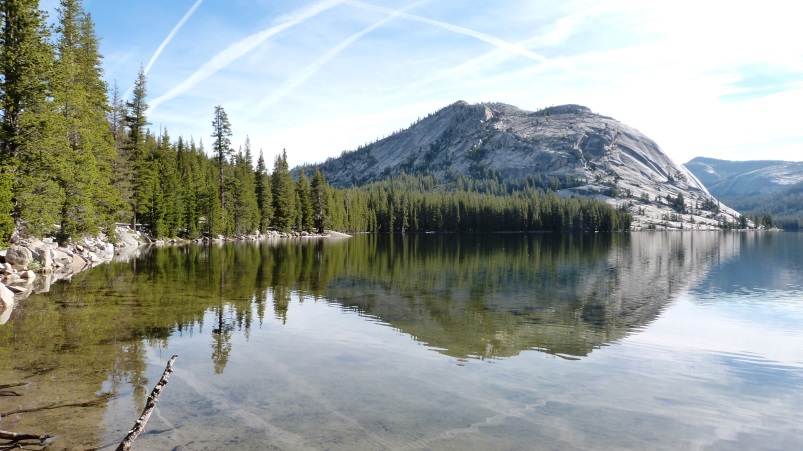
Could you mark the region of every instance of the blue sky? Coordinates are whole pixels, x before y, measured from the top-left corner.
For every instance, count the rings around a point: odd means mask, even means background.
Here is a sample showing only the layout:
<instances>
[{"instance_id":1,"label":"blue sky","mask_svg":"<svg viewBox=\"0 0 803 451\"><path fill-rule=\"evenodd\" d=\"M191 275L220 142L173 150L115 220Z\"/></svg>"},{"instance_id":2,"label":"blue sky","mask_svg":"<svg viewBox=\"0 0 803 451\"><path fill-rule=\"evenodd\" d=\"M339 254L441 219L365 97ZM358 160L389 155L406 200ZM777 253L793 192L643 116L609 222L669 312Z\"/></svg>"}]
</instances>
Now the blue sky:
<instances>
[{"instance_id":1,"label":"blue sky","mask_svg":"<svg viewBox=\"0 0 803 451\"><path fill-rule=\"evenodd\" d=\"M106 79L128 92L141 64L147 68L151 129L166 127L173 138L191 136L209 145L214 105L222 105L230 116L235 149L249 136L255 153L262 149L270 166L275 155L286 147L291 165L316 162L389 134L456 100L506 102L528 110L566 103L579 103L634 127L656 141L676 162L685 162L697 155L727 159L770 159L803 160L803 113L803 28L799 24L799 8L794 2L588 1L315 0L309 1L245 0L84 0L84 8L92 14L101 43ZM41 8L52 10L57 0L42 0Z\"/></svg>"}]
</instances>

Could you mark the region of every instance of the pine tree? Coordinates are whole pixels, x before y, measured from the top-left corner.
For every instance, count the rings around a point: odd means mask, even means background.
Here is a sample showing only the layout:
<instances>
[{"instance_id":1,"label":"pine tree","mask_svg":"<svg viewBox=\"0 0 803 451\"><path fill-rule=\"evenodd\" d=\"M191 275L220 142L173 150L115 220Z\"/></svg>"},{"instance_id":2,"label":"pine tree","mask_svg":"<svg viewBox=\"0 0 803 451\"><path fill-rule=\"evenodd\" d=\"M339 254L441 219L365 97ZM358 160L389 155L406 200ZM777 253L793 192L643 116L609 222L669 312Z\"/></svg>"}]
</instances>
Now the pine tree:
<instances>
[{"instance_id":1,"label":"pine tree","mask_svg":"<svg viewBox=\"0 0 803 451\"><path fill-rule=\"evenodd\" d=\"M177 185L177 195L180 199L181 209L181 216L180 231L182 235L192 239L197 238L199 234L199 218L200 214L198 210L198 190L200 175L198 168L198 163L195 146L193 141L188 148L183 138L179 136L176 146L176 166L178 182Z\"/></svg>"},{"instance_id":2,"label":"pine tree","mask_svg":"<svg viewBox=\"0 0 803 451\"><path fill-rule=\"evenodd\" d=\"M30 232L39 234L52 231L52 226L59 220L56 206L64 195L56 180L47 169L51 160L49 149L55 144L53 137L57 132L53 120L57 118L52 103L48 101L51 91L50 81L55 55L52 46L48 43L50 33L45 14L38 9L38 0L0 0L0 108L2 115L0 126L0 171L12 181L12 202L15 207L14 216L24 220ZM0 207L0 223L14 223Z\"/></svg>"},{"instance_id":3,"label":"pine tree","mask_svg":"<svg viewBox=\"0 0 803 451\"><path fill-rule=\"evenodd\" d=\"M59 184L65 191L65 197L61 212L60 234L66 238L77 234L96 231L98 226L111 224L119 204L119 197L112 187L112 168L116 153L112 137L108 134L106 85L102 78L101 58L98 48L98 42L91 19L83 10L80 0L61 0L59 9L59 21L56 29L59 35L56 45L58 56L53 78L53 101L61 114L66 134L64 138L65 148L51 150L63 152L55 158L62 160L59 167L67 171L60 174Z\"/></svg>"},{"instance_id":4,"label":"pine tree","mask_svg":"<svg viewBox=\"0 0 803 451\"><path fill-rule=\"evenodd\" d=\"M267 173L267 170L262 150L260 150L257 166L255 172L255 186L256 198L259 211L259 229L264 233L271 223L271 219L273 215L273 211L271 187L270 177Z\"/></svg>"},{"instance_id":5,"label":"pine tree","mask_svg":"<svg viewBox=\"0 0 803 451\"><path fill-rule=\"evenodd\" d=\"M137 218L138 214L143 213L147 207L147 203L151 195L155 173L154 168L149 164L150 152L146 142L146 128L148 124L146 114L148 107L146 102L147 90L144 68L141 66L132 91L132 99L126 102L127 113L125 117L125 124L128 131L127 142L125 148L125 158L130 168L128 172L120 175L127 175L131 177L127 182L131 187L130 203L132 216L132 226L136 231Z\"/></svg>"},{"instance_id":6,"label":"pine tree","mask_svg":"<svg viewBox=\"0 0 803 451\"><path fill-rule=\"evenodd\" d=\"M0 158L2 162L11 163L19 154L27 134L23 116L45 103L49 90L48 80L53 60L53 49L48 43L49 35L44 13L38 9L39 0L1 0L0 5L0 106L2 112L2 123L0 123ZM35 126L35 122L26 127Z\"/></svg>"},{"instance_id":7,"label":"pine tree","mask_svg":"<svg viewBox=\"0 0 803 451\"><path fill-rule=\"evenodd\" d=\"M132 191L133 169L128 157L128 136L126 132L126 124L125 120L127 113L126 103L123 99L116 80L112 92L110 109L108 110L107 117L110 127L111 134L114 142L115 156L112 163L113 185L120 198L116 219L127 217L131 213L132 197Z\"/></svg>"},{"instance_id":8,"label":"pine tree","mask_svg":"<svg viewBox=\"0 0 803 451\"><path fill-rule=\"evenodd\" d=\"M12 193L12 177L9 168L0 165L0 245L5 245L8 241L14 230L14 221L11 214L13 210Z\"/></svg>"},{"instance_id":9,"label":"pine tree","mask_svg":"<svg viewBox=\"0 0 803 451\"><path fill-rule=\"evenodd\" d=\"M316 167L314 172L311 184L311 196L314 224L315 229L319 233L323 233L326 227L331 227L329 216L329 199L328 188L325 177Z\"/></svg>"},{"instance_id":10,"label":"pine tree","mask_svg":"<svg viewBox=\"0 0 803 451\"><path fill-rule=\"evenodd\" d=\"M213 140L213 153L216 157L218 172L218 199L220 206L221 216L220 221L225 224L226 220L227 207L225 201L225 181L224 168L227 163L227 157L234 153L231 147L230 136L232 135L231 126L227 114L221 105L215 106L214 117L212 122L213 130L212 136Z\"/></svg>"},{"instance_id":11,"label":"pine tree","mask_svg":"<svg viewBox=\"0 0 803 451\"><path fill-rule=\"evenodd\" d=\"M295 214L296 210L295 203L296 194L292 178L287 161L287 157L286 150L283 150L282 154L277 156L275 160L273 172L271 176L271 187L273 202L273 209L274 213L273 222L274 226L280 231L289 232L295 222Z\"/></svg>"},{"instance_id":12,"label":"pine tree","mask_svg":"<svg viewBox=\"0 0 803 451\"><path fill-rule=\"evenodd\" d=\"M259 228L259 209L256 194L256 185L255 174L251 163L252 159L250 139L246 138L244 153L240 152L235 159L235 184L236 190L234 193L235 204L234 209L234 233L240 235L252 233Z\"/></svg>"},{"instance_id":13,"label":"pine tree","mask_svg":"<svg viewBox=\"0 0 803 451\"><path fill-rule=\"evenodd\" d=\"M299 230L311 232L314 226L314 214L311 196L311 189L308 177L306 175L304 170L300 168L298 178L296 182L297 208L297 226Z\"/></svg>"}]
</instances>

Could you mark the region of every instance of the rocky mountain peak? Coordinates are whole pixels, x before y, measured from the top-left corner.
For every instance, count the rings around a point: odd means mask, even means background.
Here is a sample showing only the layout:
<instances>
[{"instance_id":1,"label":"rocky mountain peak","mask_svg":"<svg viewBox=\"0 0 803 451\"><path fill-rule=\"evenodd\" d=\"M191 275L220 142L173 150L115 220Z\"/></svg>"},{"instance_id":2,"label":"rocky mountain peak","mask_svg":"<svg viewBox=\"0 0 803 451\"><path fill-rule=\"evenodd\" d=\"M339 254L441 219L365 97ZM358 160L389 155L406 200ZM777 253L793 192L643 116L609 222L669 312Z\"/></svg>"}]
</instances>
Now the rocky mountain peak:
<instances>
[{"instance_id":1,"label":"rocky mountain peak","mask_svg":"<svg viewBox=\"0 0 803 451\"><path fill-rule=\"evenodd\" d=\"M656 143L636 130L611 118L594 113L585 106L573 104L554 106L535 111L528 111L503 103L470 104L464 101L458 101L412 124L409 128L320 164L332 184L339 186L360 185L401 173L433 175L447 181L462 177L478 180L492 178L502 182L515 182L557 190L563 196L589 196L631 209L637 219L636 226L665 225L679 227L692 220L695 228L725 220L734 222L739 214L718 203L686 168L672 161Z\"/></svg>"}]
</instances>

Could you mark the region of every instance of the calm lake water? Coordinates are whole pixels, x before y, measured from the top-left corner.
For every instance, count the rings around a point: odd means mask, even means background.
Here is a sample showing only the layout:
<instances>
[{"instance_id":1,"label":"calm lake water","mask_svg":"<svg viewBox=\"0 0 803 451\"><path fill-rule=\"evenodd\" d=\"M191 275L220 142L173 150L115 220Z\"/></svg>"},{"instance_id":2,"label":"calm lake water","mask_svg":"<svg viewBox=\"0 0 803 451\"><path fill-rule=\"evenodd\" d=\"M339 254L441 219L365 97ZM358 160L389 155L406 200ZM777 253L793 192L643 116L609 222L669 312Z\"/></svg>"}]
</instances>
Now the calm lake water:
<instances>
[{"instance_id":1,"label":"calm lake water","mask_svg":"<svg viewBox=\"0 0 803 451\"><path fill-rule=\"evenodd\" d=\"M51 449L85 449L117 444L132 425L171 354L179 354L174 371L136 449L516 450L551 449L803 449L803 233L647 233L617 235L481 235L359 236L349 239L148 248L131 262L103 265L22 301L0 329L0 385L20 396L0 396L0 429L58 435Z\"/></svg>"}]
</instances>

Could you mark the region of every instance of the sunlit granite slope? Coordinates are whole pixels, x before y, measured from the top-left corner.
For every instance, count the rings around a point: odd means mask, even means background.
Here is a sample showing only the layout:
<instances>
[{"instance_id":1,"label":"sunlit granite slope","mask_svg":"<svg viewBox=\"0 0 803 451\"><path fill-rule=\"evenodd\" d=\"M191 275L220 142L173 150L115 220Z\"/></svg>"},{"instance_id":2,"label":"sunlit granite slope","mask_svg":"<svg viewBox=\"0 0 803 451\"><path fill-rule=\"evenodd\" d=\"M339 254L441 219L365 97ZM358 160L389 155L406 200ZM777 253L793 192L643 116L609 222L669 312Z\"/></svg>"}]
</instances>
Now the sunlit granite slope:
<instances>
[{"instance_id":1,"label":"sunlit granite slope","mask_svg":"<svg viewBox=\"0 0 803 451\"><path fill-rule=\"evenodd\" d=\"M502 180L532 180L559 190L565 196L577 195L594 197L616 205L627 205L637 218L636 227L663 222L674 212L666 198L682 195L689 210L686 222L693 216L695 227L726 219L732 222L739 216L736 212L720 204L718 213L713 206L718 203L687 169L671 160L656 143L633 128L579 105L556 106L533 112L501 103L471 104L461 101L448 106L413 124L409 128L320 164L332 184L339 186L361 185L404 172L410 174L430 174L446 179L462 176L479 179L493 175Z\"/></svg>"}]
</instances>

